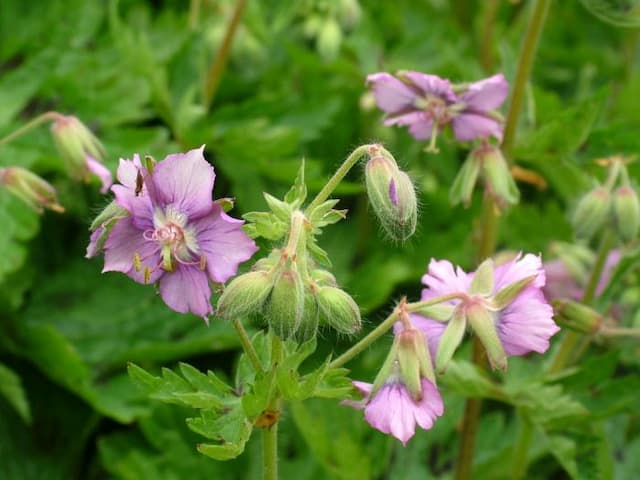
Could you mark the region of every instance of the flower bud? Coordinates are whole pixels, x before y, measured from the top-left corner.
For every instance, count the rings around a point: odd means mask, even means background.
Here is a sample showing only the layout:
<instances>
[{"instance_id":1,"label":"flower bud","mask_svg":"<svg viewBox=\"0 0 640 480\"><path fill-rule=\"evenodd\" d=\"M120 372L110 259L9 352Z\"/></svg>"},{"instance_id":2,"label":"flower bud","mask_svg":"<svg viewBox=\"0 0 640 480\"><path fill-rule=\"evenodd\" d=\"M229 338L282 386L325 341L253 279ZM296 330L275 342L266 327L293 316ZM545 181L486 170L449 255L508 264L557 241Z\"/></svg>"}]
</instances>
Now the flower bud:
<instances>
[{"instance_id":1,"label":"flower bud","mask_svg":"<svg viewBox=\"0 0 640 480\"><path fill-rule=\"evenodd\" d=\"M58 202L57 197L57 193L53 186L37 175L21 167L14 166L0 169L0 185L19 198L36 211L40 213L46 208L55 211L59 213L65 210Z\"/></svg>"},{"instance_id":2,"label":"flower bud","mask_svg":"<svg viewBox=\"0 0 640 480\"><path fill-rule=\"evenodd\" d=\"M611 203L611 196L609 191L603 187L597 187L586 194L579 202L572 216L572 224L577 237L588 239L592 237L605 223L609 214Z\"/></svg>"},{"instance_id":3,"label":"flower bud","mask_svg":"<svg viewBox=\"0 0 640 480\"><path fill-rule=\"evenodd\" d=\"M232 280L225 288L217 303L217 314L226 319L233 319L256 314L260 312L271 291L273 283L272 274L265 271L252 271L241 275Z\"/></svg>"},{"instance_id":4,"label":"flower bud","mask_svg":"<svg viewBox=\"0 0 640 480\"><path fill-rule=\"evenodd\" d=\"M595 333L599 330L603 320L600 314L586 305L567 299L561 299L553 302L554 314L554 320L559 325L582 333L591 334Z\"/></svg>"},{"instance_id":5,"label":"flower bud","mask_svg":"<svg viewBox=\"0 0 640 480\"><path fill-rule=\"evenodd\" d=\"M86 126L78 119L74 116L68 116L60 115L55 121L52 126L52 132L56 145L67 165L68 170L72 176L81 179L85 177L87 166L87 154L99 161L103 160L105 154L104 149L100 142Z\"/></svg>"},{"instance_id":6,"label":"flower bud","mask_svg":"<svg viewBox=\"0 0 640 480\"><path fill-rule=\"evenodd\" d=\"M457 175L453 183L449 194L451 203L455 205L462 202L465 207L470 206L472 194L480 172L481 164L475 156L469 155Z\"/></svg>"},{"instance_id":7,"label":"flower bud","mask_svg":"<svg viewBox=\"0 0 640 480\"><path fill-rule=\"evenodd\" d=\"M322 286L329 286L336 287L337 283L335 276L327 270L320 269L316 269L311 271L311 276L315 282Z\"/></svg>"},{"instance_id":8,"label":"flower bud","mask_svg":"<svg viewBox=\"0 0 640 480\"><path fill-rule=\"evenodd\" d=\"M360 330L361 326L361 320L359 308L351 296L339 288L331 286L323 286L318 289L316 298L319 308L320 322L330 326L341 333L349 334L353 334Z\"/></svg>"},{"instance_id":9,"label":"flower bud","mask_svg":"<svg viewBox=\"0 0 640 480\"><path fill-rule=\"evenodd\" d=\"M316 44L318 52L324 59L331 61L335 59L339 53L343 35L340 26L335 18L329 16L323 23L318 33Z\"/></svg>"},{"instance_id":10,"label":"flower bud","mask_svg":"<svg viewBox=\"0 0 640 480\"><path fill-rule=\"evenodd\" d=\"M284 339L288 338L295 334L299 327L304 314L305 302L305 292L302 280L298 272L291 269L285 269L279 273L278 277L274 284L266 311L266 315L270 326L274 333Z\"/></svg>"},{"instance_id":11,"label":"flower bud","mask_svg":"<svg viewBox=\"0 0 640 480\"><path fill-rule=\"evenodd\" d=\"M487 190L497 203L502 206L518 204L520 194L506 161L500 149L491 145L483 145L473 150L470 155L473 158L481 165L483 176Z\"/></svg>"},{"instance_id":12,"label":"flower bud","mask_svg":"<svg viewBox=\"0 0 640 480\"><path fill-rule=\"evenodd\" d=\"M614 208L614 212L619 233L623 240L628 241L633 239L637 236L640 225L640 201L636 192L630 185L620 186L615 192L613 202Z\"/></svg>"},{"instance_id":13,"label":"flower bud","mask_svg":"<svg viewBox=\"0 0 640 480\"><path fill-rule=\"evenodd\" d=\"M305 287L304 305L304 309L301 321L297 331L295 335L298 342L302 343L310 339L316 335L319 321L319 308L316 299L316 287L312 285Z\"/></svg>"},{"instance_id":14,"label":"flower bud","mask_svg":"<svg viewBox=\"0 0 640 480\"><path fill-rule=\"evenodd\" d=\"M386 232L393 238L397 240L407 240L415 231L417 219L417 200L414 186L409 176L398 168L393 159L385 155L376 155L369 160L365 168L365 176L367 191L372 207Z\"/></svg>"}]
</instances>

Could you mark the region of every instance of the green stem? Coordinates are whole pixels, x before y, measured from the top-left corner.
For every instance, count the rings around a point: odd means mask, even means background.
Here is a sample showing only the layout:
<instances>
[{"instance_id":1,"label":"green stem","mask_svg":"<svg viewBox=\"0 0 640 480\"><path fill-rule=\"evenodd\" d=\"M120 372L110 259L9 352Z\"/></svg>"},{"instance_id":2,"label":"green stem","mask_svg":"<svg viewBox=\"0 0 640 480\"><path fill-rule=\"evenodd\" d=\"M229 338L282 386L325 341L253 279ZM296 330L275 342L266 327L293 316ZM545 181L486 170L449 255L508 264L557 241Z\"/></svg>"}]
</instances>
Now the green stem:
<instances>
[{"instance_id":1,"label":"green stem","mask_svg":"<svg viewBox=\"0 0 640 480\"><path fill-rule=\"evenodd\" d=\"M256 372L260 373L264 373L263 367L258 355L249 338L246 331L243 326L240 320L236 318L232 322L239 336L241 344L244 350L244 351Z\"/></svg>"},{"instance_id":2,"label":"green stem","mask_svg":"<svg viewBox=\"0 0 640 480\"><path fill-rule=\"evenodd\" d=\"M517 126L525 96L526 87L530 76L538 44L551 2L551 0L536 0L533 6L533 10L522 45L513 86L512 95L507 114L504 135L502 145L503 152L507 159L511 160Z\"/></svg>"},{"instance_id":3,"label":"green stem","mask_svg":"<svg viewBox=\"0 0 640 480\"><path fill-rule=\"evenodd\" d=\"M500 4L499 0L486 0L484 5L483 26L481 30L482 36L480 44L480 62L485 72L490 73L493 67L493 50L494 30L496 17Z\"/></svg>"},{"instance_id":4,"label":"green stem","mask_svg":"<svg viewBox=\"0 0 640 480\"><path fill-rule=\"evenodd\" d=\"M222 76L224 72L231 48L233 39L241 20L246 4L246 0L237 0L231 19L224 36L222 44L217 52L214 60L209 69L205 79L203 94L203 101L205 109L208 111L212 104L218 89Z\"/></svg>"},{"instance_id":5,"label":"green stem","mask_svg":"<svg viewBox=\"0 0 640 480\"><path fill-rule=\"evenodd\" d=\"M512 474L511 478L514 480L519 480L526 477L528 462L528 453L533 437L534 432L532 423L525 413L519 411L520 429L513 454L512 469Z\"/></svg>"},{"instance_id":6,"label":"green stem","mask_svg":"<svg viewBox=\"0 0 640 480\"><path fill-rule=\"evenodd\" d=\"M640 328L626 328L620 327L622 328L610 327L603 327L598 333L598 335L609 337L623 336L634 337L640 337Z\"/></svg>"},{"instance_id":7,"label":"green stem","mask_svg":"<svg viewBox=\"0 0 640 480\"><path fill-rule=\"evenodd\" d=\"M582 302L586 305L590 305L593 301L596 295L597 286L602 275L606 262L609 253L614 244L615 236L611 230L607 229L603 234L592 271L584 291ZM560 372L571 362L571 358L578 349L577 347L582 336L579 332L568 331L562 340L555 356L548 371L549 374L554 374ZM580 351L584 351L583 347Z\"/></svg>"},{"instance_id":8,"label":"green stem","mask_svg":"<svg viewBox=\"0 0 640 480\"><path fill-rule=\"evenodd\" d=\"M263 449L263 480L278 480L278 460L277 443L278 421L271 426L271 427L263 429L262 447Z\"/></svg>"},{"instance_id":9,"label":"green stem","mask_svg":"<svg viewBox=\"0 0 640 480\"><path fill-rule=\"evenodd\" d=\"M195 30L198 24L201 7L201 0L191 0L190 2L188 22L190 30Z\"/></svg>"},{"instance_id":10,"label":"green stem","mask_svg":"<svg viewBox=\"0 0 640 480\"><path fill-rule=\"evenodd\" d=\"M8 143L18 137L26 133L36 127L48 121L54 121L59 119L64 116L55 111L50 111L42 114L36 117L24 125L0 140L0 145Z\"/></svg>"},{"instance_id":11,"label":"green stem","mask_svg":"<svg viewBox=\"0 0 640 480\"><path fill-rule=\"evenodd\" d=\"M357 163L364 155L370 155L371 147L382 148L380 145L368 144L356 148L347 158L308 206L305 211L306 215L319 205L328 199L331 194L346 175Z\"/></svg>"}]
</instances>

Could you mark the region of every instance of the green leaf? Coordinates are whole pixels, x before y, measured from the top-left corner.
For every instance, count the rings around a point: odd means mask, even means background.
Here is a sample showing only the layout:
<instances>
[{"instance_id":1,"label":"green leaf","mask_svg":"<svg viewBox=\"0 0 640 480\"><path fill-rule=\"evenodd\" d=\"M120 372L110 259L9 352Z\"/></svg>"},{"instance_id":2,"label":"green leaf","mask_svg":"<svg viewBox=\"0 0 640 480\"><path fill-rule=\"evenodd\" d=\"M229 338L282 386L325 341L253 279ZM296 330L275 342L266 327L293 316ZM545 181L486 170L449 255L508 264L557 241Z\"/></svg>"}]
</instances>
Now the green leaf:
<instances>
[{"instance_id":1,"label":"green leaf","mask_svg":"<svg viewBox=\"0 0 640 480\"><path fill-rule=\"evenodd\" d=\"M32 419L29 405L20 377L12 370L0 362L0 393L16 411L26 423L30 423Z\"/></svg>"},{"instance_id":2,"label":"green leaf","mask_svg":"<svg viewBox=\"0 0 640 480\"><path fill-rule=\"evenodd\" d=\"M284 197L284 201L290 204L294 210L298 208L304 203L307 195L307 190L304 177L305 177L305 163L304 158L300 165L294 184Z\"/></svg>"}]
</instances>

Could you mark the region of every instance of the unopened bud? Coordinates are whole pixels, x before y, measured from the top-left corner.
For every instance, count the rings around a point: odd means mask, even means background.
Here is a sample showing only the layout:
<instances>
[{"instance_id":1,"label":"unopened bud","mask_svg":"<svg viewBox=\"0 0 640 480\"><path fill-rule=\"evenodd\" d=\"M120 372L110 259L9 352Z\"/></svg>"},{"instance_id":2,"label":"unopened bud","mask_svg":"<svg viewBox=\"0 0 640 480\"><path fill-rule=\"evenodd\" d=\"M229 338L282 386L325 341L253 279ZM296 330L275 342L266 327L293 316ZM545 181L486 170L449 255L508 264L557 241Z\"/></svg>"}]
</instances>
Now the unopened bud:
<instances>
[{"instance_id":1,"label":"unopened bud","mask_svg":"<svg viewBox=\"0 0 640 480\"><path fill-rule=\"evenodd\" d=\"M288 338L294 335L298 329L303 318L305 305L305 293L302 280L298 272L290 269L285 269L279 273L278 277L274 284L269 301L266 309L266 313L269 325L275 334L284 339Z\"/></svg>"},{"instance_id":2,"label":"unopened bud","mask_svg":"<svg viewBox=\"0 0 640 480\"><path fill-rule=\"evenodd\" d=\"M233 319L256 314L262 311L263 306L268 297L273 285L272 275L265 271L252 271L241 275L232 280L225 288L217 303L217 314L226 319Z\"/></svg>"},{"instance_id":3,"label":"unopened bud","mask_svg":"<svg viewBox=\"0 0 640 480\"><path fill-rule=\"evenodd\" d=\"M628 241L636 238L640 224L640 201L636 192L631 186L627 185L618 188L615 192L613 203L615 216L618 230L622 239Z\"/></svg>"},{"instance_id":4,"label":"unopened bud","mask_svg":"<svg viewBox=\"0 0 640 480\"><path fill-rule=\"evenodd\" d=\"M455 205L462 202L465 207L470 206L472 194L480 172L481 162L473 155L469 155L457 175L453 183L449 194L451 203Z\"/></svg>"},{"instance_id":5,"label":"unopened bud","mask_svg":"<svg viewBox=\"0 0 640 480\"><path fill-rule=\"evenodd\" d=\"M318 33L316 44L318 52L324 59L331 61L335 59L339 53L343 35L340 26L335 18L329 16L322 25Z\"/></svg>"},{"instance_id":6,"label":"unopened bud","mask_svg":"<svg viewBox=\"0 0 640 480\"><path fill-rule=\"evenodd\" d=\"M361 16L361 8L359 4L358 0L338 0L338 15L341 23L345 28L350 29L354 27L359 21Z\"/></svg>"},{"instance_id":7,"label":"unopened bud","mask_svg":"<svg viewBox=\"0 0 640 480\"><path fill-rule=\"evenodd\" d=\"M513 205L519 202L520 194L506 161L500 149L491 145L483 145L473 150L470 155L481 165L483 178L487 189L489 193L499 205Z\"/></svg>"},{"instance_id":8,"label":"unopened bud","mask_svg":"<svg viewBox=\"0 0 640 480\"><path fill-rule=\"evenodd\" d=\"M341 333L349 334L353 334L360 330L361 326L361 320L359 308L351 296L339 288L330 286L319 287L316 298L319 308L320 322L330 326Z\"/></svg>"},{"instance_id":9,"label":"unopened bud","mask_svg":"<svg viewBox=\"0 0 640 480\"><path fill-rule=\"evenodd\" d=\"M386 232L393 238L397 240L407 240L415 231L417 220L417 200L414 186L408 175L399 169L394 160L384 155L375 155L367 163L365 169L365 177L368 196L373 209Z\"/></svg>"},{"instance_id":10,"label":"unopened bud","mask_svg":"<svg viewBox=\"0 0 640 480\"><path fill-rule=\"evenodd\" d=\"M569 299L561 299L553 302L554 314L554 320L559 325L583 333L592 334L597 332L600 328L603 318L598 312L585 305Z\"/></svg>"},{"instance_id":11,"label":"unopened bud","mask_svg":"<svg viewBox=\"0 0 640 480\"><path fill-rule=\"evenodd\" d=\"M0 168L0 185L19 198L32 208L40 213L46 208L55 211L59 213L65 210L58 202L57 197L57 193L53 186L37 175L21 167L16 167Z\"/></svg>"},{"instance_id":12,"label":"unopened bud","mask_svg":"<svg viewBox=\"0 0 640 480\"><path fill-rule=\"evenodd\" d=\"M320 269L316 269L311 272L311 276L315 282L321 286L330 286L335 287L337 284L335 276L327 270Z\"/></svg>"},{"instance_id":13,"label":"unopened bud","mask_svg":"<svg viewBox=\"0 0 640 480\"><path fill-rule=\"evenodd\" d=\"M311 285L305 289L304 304L304 311L297 331L295 335L296 339L301 343L311 339L316 335L319 321L319 308L316 299L316 287Z\"/></svg>"},{"instance_id":14,"label":"unopened bud","mask_svg":"<svg viewBox=\"0 0 640 480\"><path fill-rule=\"evenodd\" d=\"M604 225L610 212L611 200L611 196L608 190L603 187L597 187L586 194L579 202L573 214L572 223L576 236L580 238L589 239Z\"/></svg>"}]
</instances>

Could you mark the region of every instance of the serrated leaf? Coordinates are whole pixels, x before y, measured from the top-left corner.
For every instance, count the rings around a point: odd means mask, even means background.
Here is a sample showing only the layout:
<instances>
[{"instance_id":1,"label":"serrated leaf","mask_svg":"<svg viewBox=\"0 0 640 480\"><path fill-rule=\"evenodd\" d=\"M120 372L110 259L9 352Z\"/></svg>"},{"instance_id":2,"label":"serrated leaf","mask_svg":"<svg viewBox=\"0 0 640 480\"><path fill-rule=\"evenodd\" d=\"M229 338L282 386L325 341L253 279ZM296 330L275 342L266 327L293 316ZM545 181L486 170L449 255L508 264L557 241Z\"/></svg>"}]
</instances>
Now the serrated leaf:
<instances>
[{"instance_id":1,"label":"serrated leaf","mask_svg":"<svg viewBox=\"0 0 640 480\"><path fill-rule=\"evenodd\" d=\"M284 197L284 201L292 206L293 210L299 208L304 202L306 198L307 194L307 190L304 177L305 177L305 163L304 159L303 159L299 168L294 184Z\"/></svg>"}]
</instances>

